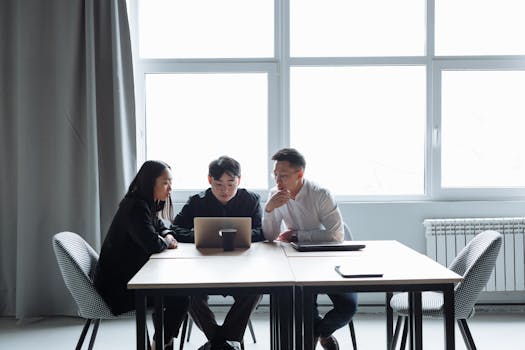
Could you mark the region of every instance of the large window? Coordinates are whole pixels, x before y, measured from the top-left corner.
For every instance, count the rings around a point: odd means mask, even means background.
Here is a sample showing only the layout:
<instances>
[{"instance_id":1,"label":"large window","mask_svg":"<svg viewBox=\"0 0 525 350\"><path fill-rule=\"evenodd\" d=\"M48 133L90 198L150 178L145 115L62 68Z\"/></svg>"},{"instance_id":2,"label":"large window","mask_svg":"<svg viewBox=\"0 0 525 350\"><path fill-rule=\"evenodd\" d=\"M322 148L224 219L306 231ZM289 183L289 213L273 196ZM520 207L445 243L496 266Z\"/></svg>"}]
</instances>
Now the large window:
<instances>
[{"instance_id":1,"label":"large window","mask_svg":"<svg viewBox=\"0 0 525 350\"><path fill-rule=\"evenodd\" d=\"M193 0L139 0L138 16L139 52L141 58L221 58L274 57L274 9L272 1L264 0Z\"/></svg>"},{"instance_id":2,"label":"large window","mask_svg":"<svg viewBox=\"0 0 525 350\"><path fill-rule=\"evenodd\" d=\"M425 40L425 2L421 0L352 0L290 0L290 52L292 57L356 57L379 56L424 56Z\"/></svg>"},{"instance_id":3,"label":"large window","mask_svg":"<svg viewBox=\"0 0 525 350\"><path fill-rule=\"evenodd\" d=\"M290 124L291 144L308 155L308 175L322 183L329 183L331 190L340 195L419 195L424 193L425 78L424 66L382 66L378 67L297 67L291 69L290 105Z\"/></svg>"},{"instance_id":4,"label":"large window","mask_svg":"<svg viewBox=\"0 0 525 350\"><path fill-rule=\"evenodd\" d=\"M435 0L435 16L436 28L435 32L436 54L445 56L454 55L525 55L525 23L524 19L525 7L525 1L521 0Z\"/></svg>"},{"instance_id":5,"label":"large window","mask_svg":"<svg viewBox=\"0 0 525 350\"><path fill-rule=\"evenodd\" d=\"M525 195L525 101L525 2L521 0L397 0L129 0L135 57L138 119L137 136L140 162L146 159L164 159L174 168L174 187L183 195L206 187L207 164L224 153L240 160L243 169L242 186L265 193L272 184L270 156L279 148L290 146L300 150L307 159L307 176L329 188L341 200L488 199L498 197L507 198Z\"/></svg>"},{"instance_id":6,"label":"large window","mask_svg":"<svg viewBox=\"0 0 525 350\"><path fill-rule=\"evenodd\" d=\"M277 65L274 58L274 31L275 25L274 2L265 0L197 0L193 1L169 0L130 0L133 25L138 104L138 142L141 162L145 159L161 159L169 163L173 169L175 190L182 191L181 200L189 193L208 187L207 176L209 162L223 155L231 156L241 162L242 172L241 186L265 192L269 186L269 119L276 107Z\"/></svg>"},{"instance_id":7,"label":"large window","mask_svg":"<svg viewBox=\"0 0 525 350\"><path fill-rule=\"evenodd\" d=\"M522 136L525 130L525 25L522 15L525 11L525 2L521 0L484 1L470 0L459 1L449 0L435 0L435 55L430 66L433 71L433 93L430 97L434 107L432 111L433 129L432 185L429 190L433 197L454 199L471 198L475 199L521 197L525 194L525 142Z\"/></svg>"},{"instance_id":8,"label":"large window","mask_svg":"<svg viewBox=\"0 0 525 350\"><path fill-rule=\"evenodd\" d=\"M147 124L146 144L148 153L173 165L174 184L176 188L191 189L201 189L207 186L208 163L222 155L226 154L238 160L243 166L243 186L261 189L267 186L267 169L265 159L267 155L267 96L268 84L266 74L260 73L233 74L229 73L199 74L146 74L146 108Z\"/></svg>"}]
</instances>

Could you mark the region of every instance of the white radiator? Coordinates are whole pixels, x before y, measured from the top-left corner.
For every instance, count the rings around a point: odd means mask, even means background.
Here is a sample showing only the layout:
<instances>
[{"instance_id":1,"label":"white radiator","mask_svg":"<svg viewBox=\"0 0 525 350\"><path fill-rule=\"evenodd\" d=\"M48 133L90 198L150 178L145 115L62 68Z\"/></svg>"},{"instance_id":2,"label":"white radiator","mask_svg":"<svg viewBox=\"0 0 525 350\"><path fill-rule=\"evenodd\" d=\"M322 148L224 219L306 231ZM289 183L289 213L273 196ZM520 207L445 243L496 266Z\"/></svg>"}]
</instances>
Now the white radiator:
<instances>
[{"instance_id":1,"label":"white radiator","mask_svg":"<svg viewBox=\"0 0 525 350\"><path fill-rule=\"evenodd\" d=\"M486 286L485 291L525 291L525 261L524 257L525 247L525 217L515 217L513 218L473 218L451 219L426 219L423 223L426 233L426 245L427 255L447 267L464 246L477 234L486 230L495 230L503 235L503 243L492 275Z\"/></svg>"}]
</instances>

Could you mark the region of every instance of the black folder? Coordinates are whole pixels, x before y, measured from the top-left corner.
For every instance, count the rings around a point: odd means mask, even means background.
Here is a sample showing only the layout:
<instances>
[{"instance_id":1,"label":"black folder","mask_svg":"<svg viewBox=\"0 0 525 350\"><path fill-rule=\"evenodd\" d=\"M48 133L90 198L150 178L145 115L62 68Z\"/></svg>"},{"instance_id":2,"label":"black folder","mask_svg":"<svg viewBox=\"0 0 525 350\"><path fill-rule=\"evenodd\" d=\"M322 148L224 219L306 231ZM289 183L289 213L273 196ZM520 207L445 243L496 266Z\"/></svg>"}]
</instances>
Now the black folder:
<instances>
[{"instance_id":1,"label":"black folder","mask_svg":"<svg viewBox=\"0 0 525 350\"><path fill-rule=\"evenodd\" d=\"M365 271L361 272L361 271L357 272L358 269L352 268L352 266L342 266L339 265L335 266L335 271L343 277L346 278L378 278L383 277L383 273L381 273L377 271Z\"/></svg>"}]
</instances>

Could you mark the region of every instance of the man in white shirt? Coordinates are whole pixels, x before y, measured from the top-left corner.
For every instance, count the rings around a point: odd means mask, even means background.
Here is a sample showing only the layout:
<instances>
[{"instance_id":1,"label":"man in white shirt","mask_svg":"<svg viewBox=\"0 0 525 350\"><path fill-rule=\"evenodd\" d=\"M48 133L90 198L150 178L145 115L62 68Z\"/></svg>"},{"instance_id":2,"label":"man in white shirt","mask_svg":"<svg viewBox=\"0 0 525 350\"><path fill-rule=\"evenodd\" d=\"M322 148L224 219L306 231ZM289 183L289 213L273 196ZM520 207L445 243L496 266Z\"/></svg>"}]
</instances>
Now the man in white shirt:
<instances>
[{"instance_id":1,"label":"man in white shirt","mask_svg":"<svg viewBox=\"0 0 525 350\"><path fill-rule=\"evenodd\" d=\"M292 148L283 148L273 155L274 165L274 177L277 185L270 192L265 208L262 226L265 238L271 241L276 240L287 242L296 241L303 242L307 241L316 242L336 241L340 242L344 240L344 229L342 217L334 198L329 191L304 178L305 167L306 163L303 156L296 150ZM325 350L339 350L337 341L333 334L336 330L347 325L355 314L357 307L357 293L341 293L337 294L327 294L334 306L323 318L319 315L316 295L314 307L314 334L316 338L315 346L317 339ZM286 229L281 232L281 225L283 221Z\"/></svg>"}]
</instances>

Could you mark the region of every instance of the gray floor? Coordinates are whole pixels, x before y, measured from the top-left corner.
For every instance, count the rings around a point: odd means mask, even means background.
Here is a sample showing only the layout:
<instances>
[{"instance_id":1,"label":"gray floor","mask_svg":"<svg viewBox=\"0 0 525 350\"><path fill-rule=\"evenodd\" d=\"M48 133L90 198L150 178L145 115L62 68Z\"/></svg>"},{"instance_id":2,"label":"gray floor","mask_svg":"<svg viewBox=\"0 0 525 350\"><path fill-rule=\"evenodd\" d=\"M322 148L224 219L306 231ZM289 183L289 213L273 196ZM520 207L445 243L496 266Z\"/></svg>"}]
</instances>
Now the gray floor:
<instances>
[{"instance_id":1,"label":"gray floor","mask_svg":"<svg viewBox=\"0 0 525 350\"><path fill-rule=\"evenodd\" d=\"M54 317L32 322L17 323L13 318L0 318L0 349L74 349L83 324L83 320L71 317ZM513 312L514 313L490 312L486 311L477 313L469 322L478 349L500 349L504 350L525 349L525 314ZM98 334L94 349L133 349L135 345L135 337L134 318L123 320L102 322ZM384 314L373 312L361 313L356 316L354 322L356 330L359 349L385 349ZM252 317L258 343L254 344L247 331L245 339L247 350L269 350L269 330L267 309L261 306ZM441 320L430 320L424 319L424 349L443 349L443 332ZM192 350L196 349L205 341L202 334L195 326L190 341L186 344L185 349ZM342 349L351 349L350 338L348 329L341 329L336 334ZM461 350L466 349L456 327L456 349ZM218 313L219 318L225 316L220 309Z\"/></svg>"}]
</instances>

